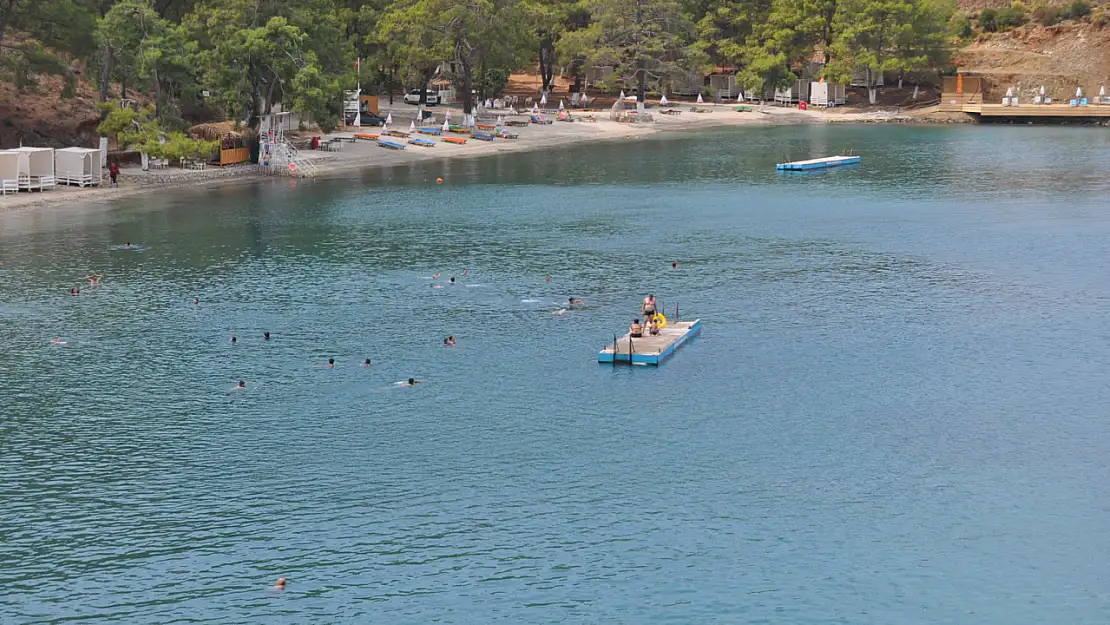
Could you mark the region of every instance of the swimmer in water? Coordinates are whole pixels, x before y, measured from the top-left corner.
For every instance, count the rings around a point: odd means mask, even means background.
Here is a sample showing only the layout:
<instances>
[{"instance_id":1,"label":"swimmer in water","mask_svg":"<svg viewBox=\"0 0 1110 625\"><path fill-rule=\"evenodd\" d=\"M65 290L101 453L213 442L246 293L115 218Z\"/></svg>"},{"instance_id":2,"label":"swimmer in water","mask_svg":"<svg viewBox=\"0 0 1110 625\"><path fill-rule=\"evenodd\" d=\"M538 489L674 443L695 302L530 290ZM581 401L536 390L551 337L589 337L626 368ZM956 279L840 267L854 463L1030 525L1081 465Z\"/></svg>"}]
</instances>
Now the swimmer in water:
<instances>
[{"instance_id":1,"label":"swimmer in water","mask_svg":"<svg viewBox=\"0 0 1110 625\"><path fill-rule=\"evenodd\" d=\"M677 268L677 263L678 262L674 261L671 263L672 269L673 269Z\"/></svg>"},{"instance_id":2,"label":"swimmer in water","mask_svg":"<svg viewBox=\"0 0 1110 625\"><path fill-rule=\"evenodd\" d=\"M434 274L433 273L432 279L435 280L439 279L442 273L438 272Z\"/></svg>"},{"instance_id":3,"label":"swimmer in water","mask_svg":"<svg viewBox=\"0 0 1110 625\"><path fill-rule=\"evenodd\" d=\"M264 331L263 337L265 341L269 341L271 337L270 338L270 334L268 331Z\"/></svg>"},{"instance_id":4,"label":"swimmer in water","mask_svg":"<svg viewBox=\"0 0 1110 625\"><path fill-rule=\"evenodd\" d=\"M327 367L330 369L333 369L334 367L334 358L329 358Z\"/></svg>"},{"instance_id":5,"label":"swimmer in water","mask_svg":"<svg viewBox=\"0 0 1110 625\"><path fill-rule=\"evenodd\" d=\"M450 346L454 346L456 343L455 337L452 335L446 339L446 344Z\"/></svg>"},{"instance_id":6,"label":"swimmer in water","mask_svg":"<svg viewBox=\"0 0 1110 625\"><path fill-rule=\"evenodd\" d=\"M127 241L125 245L126 248L131 248L132 246L131 242L129 241Z\"/></svg>"},{"instance_id":7,"label":"swimmer in water","mask_svg":"<svg viewBox=\"0 0 1110 625\"><path fill-rule=\"evenodd\" d=\"M237 344L237 338L234 336L233 335L230 339L229 343L233 345Z\"/></svg>"},{"instance_id":8,"label":"swimmer in water","mask_svg":"<svg viewBox=\"0 0 1110 625\"><path fill-rule=\"evenodd\" d=\"M407 381L398 383L403 386L410 387L414 386L419 383L423 383L425 380L418 380L410 377Z\"/></svg>"},{"instance_id":9,"label":"swimmer in water","mask_svg":"<svg viewBox=\"0 0 1110 625\"><path fill-rule=\"evenodd\" d=\"M572 297L568 298L568 307L575 307L573 306L584 304L584 300Z\"/></svg>"},{"instance_id":10,"label":"swimmer in water","mask_svg":"<svg viewBox=\"0 0 1110 625\"><path fill-rule=\"evenodd\" d=\"M232 390L243 390L246 388L245 383L246 382L241 380L238 383Z\"/></svg>"},{"instance_id":11,"label":"swimmer in water","mask_svg":"<svg viewBox=\"0 0 1110 625\"><path fill-rule=\"evenodd\" d=\"M71 296L78 296L80 293L79 289L73 288L72 287L70 292Z\"/></svg>"},{"instance_id":12,"label":"swimmer in water","mask_svg":"<svg viewBox=\"0 0 1110 625\"><path fill-rule=\"evenodd\" d=\"M274 586L274 590L285 590L287 581L283 576L277 580Z\"/></svg>"},{"instance_id":13,"label":"swimmer in water","mask_svg":"<svg viewBox=\"0 0 1110 625\"><path fill-rule=\"evenodd\" d=\"M194 298L193 303L195 305L199 305L199 300L198 298Z\"/></svg>"},{"instance_id":14,"label":"swimmer in water","mask_svg":"<svg viewBox=\"0 0 1110 625\"><path fill-rule=\"evenodd\" d=\"M370 367L371 365L371 359L369 358L367 358L362 364L363 367Z\"/></svg>"},{"instance_id":15,"label":"swimmer in water","mask_svg":"<svg viewBox=\"0 0 1110 625\"><path fill-rule=\"evenodd\" d=\"M455 284L455 279L456 278L452 277L448 279L450 284Z\"/></svg>"},{"instance_id":16,"label":"swimmer in water","mask_svg":"<svg viewBox=\"0 0 1110 625\"><path fill-rule=\"evenodd\" d=\"M551 277L550 275L546 275L545 278L545 282L549 282L551 281Z\"/></svg>"},{"instance_id":17,"label":"swimmer in water","mask_svg":"<svg viewBox=\"0 0 1110 625\"><path fill-rule=\"evenodd\" d=\"M98 287L100 281L103 276L96 274L92 274L84 278L89 281L90 286L94 287Z\"/></svg>"},{"instance_id":18,"label":"swimmer in water","mask_svg":"<svg viewBox=\"0 0 1110 625\"><path fill-rule=\"evenodd\" d=\"M464 268L462 274L463 277L467 277L468 275L468 269L466 268Z\"/></svg>"},{"instance_id":19,"label":"swimmer in water","mask_svg":"<svg viewBox=\"0 0 1110 625\"><path fill-rule=\"evenodd\" d=\"M56 338L51 340L51 344L56 345L64 345L68 344L67 342L63 341L62 341L58 338Z\"/></svg>"}]
</instances>

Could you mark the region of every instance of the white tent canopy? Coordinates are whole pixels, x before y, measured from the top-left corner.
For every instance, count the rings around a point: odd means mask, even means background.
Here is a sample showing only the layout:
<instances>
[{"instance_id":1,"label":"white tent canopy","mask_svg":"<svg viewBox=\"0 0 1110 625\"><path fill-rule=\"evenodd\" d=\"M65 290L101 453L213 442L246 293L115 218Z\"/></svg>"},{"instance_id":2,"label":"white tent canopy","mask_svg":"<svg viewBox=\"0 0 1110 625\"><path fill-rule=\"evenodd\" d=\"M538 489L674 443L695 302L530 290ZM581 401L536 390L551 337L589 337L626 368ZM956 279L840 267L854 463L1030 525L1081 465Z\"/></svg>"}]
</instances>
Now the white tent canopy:
<instances>
[{"instance_id":1,"label":"white tent canopy","mask_svg":"<svg viewBox=\"0 0 1110 625\"><path fill-rule=\"evenodd\" d=\"M102 170L100 166L100 150L72 147L55 150L55 167L57 182L61 184L70 184L83 187L102 184Z\"/></svg>"},{"instance_id":2,"label":"white tent canopy","mask_svg":"<svg viewBox=\"0 0 1110 625\"><path fill-rule=\"evenodd\" d=\"M19 155L19 189L24 190L54 188L55 184L54 155L54 148L20 147L15 150Z\"/></svg>"},{"instance_id":3,"label":"white tent canopy","mask_svg":"<svg viewBox=\"0 0 1110 625\"><path fill-rule=\"evenodd\" d=\"M19 168L20 154L13 150L0 151L0 194L4 194L12 192L18 192Z\"/></svg>"}]
</instances>

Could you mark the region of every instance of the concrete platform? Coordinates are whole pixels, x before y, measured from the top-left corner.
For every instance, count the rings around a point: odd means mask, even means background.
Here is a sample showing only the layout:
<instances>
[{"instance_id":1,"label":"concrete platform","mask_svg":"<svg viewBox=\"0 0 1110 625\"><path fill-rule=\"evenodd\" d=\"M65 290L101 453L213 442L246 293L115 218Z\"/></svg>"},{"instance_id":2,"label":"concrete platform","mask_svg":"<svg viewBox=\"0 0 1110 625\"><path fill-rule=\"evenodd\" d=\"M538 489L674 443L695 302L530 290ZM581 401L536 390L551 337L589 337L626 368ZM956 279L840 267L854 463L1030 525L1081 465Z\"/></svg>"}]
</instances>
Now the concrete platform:
<instances>
[{"instance_id":1,"label":"concrete platform","mask_svg":"<svg viewBox=\"0 0 1110 625\"><path fill-rule=\"evenodd\" d=\"M646 336L639 338L632 338L627 334L617 340L616 346L610 344L599 352L598 362L608 364L659 365L684 343L701 332L701 323L699 319L691 321L669 323L657 336Z\"/></svg>"}]
</instances>

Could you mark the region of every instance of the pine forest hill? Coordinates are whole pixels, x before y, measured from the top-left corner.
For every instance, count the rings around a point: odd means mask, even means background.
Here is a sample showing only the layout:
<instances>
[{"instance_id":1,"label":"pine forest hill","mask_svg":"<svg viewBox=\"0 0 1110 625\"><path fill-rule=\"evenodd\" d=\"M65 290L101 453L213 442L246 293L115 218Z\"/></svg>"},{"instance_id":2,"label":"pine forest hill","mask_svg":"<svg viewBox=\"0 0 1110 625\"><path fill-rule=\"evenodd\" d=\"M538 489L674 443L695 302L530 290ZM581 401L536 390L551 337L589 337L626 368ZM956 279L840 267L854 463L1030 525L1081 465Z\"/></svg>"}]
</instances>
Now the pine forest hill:
<instances>
[{"instance_id":1,"label":"pine forest hill","mask_svg":"<svg viewBox=\"0 0 1110 625\"><path fill-rule=\"evenodd\" d=\"M1073 80L1102 80L1110 39L1102 33L1110 13L1083 0L1063 4L956 0L0 0L0 144L70 144L91 137L110 109L97 103L134 99L146 105L161 128L179 130L198 122L231 119L253 124L274 106L309 113L325 131L340 120L343 91L356 85L356 58L364 94L393 93L430 84L445 61L454 66L449 78L458 93L476 93L479 99L501 95L512 72L538 69L545 89L558 74L579 82L593 66L615 69L601 88L626 89L641 96L670 92L676 83L721 68L733 69L745 91L791 84L804 68L831 82L846 82L850 75L864 76L873 103L881 74L907 74L933 81L959 64L1020 79L1028 54L1056 59L1029 67L1029 74ZM1052 45L1069 45L1078 39L1084 43L1068 56L1052 55Z\"/></svg>"}]
</instances>

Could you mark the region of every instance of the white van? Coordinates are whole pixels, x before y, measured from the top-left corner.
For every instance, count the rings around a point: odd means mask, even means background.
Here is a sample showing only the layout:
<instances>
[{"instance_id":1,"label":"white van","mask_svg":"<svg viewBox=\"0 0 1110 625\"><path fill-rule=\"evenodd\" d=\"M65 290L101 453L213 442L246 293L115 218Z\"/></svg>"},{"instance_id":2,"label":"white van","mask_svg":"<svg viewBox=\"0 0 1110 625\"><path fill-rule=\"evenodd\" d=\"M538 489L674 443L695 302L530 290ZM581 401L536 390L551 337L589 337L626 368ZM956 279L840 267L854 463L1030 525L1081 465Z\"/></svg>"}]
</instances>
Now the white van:
<instances>
[{"instance_id":1,"label":"white van","mask_svg":"<svg viewBox=\"0 0 1110 625\"><path fill-rule=\"evenodd\" d=\"M404 103L415 105L419 104L420 98L420 89L412 89L404 97ZM429 90L426 96L426 104L430 106L434 106L438 104L438 95L436 92Z\"/></svg>"}]
</instances>

